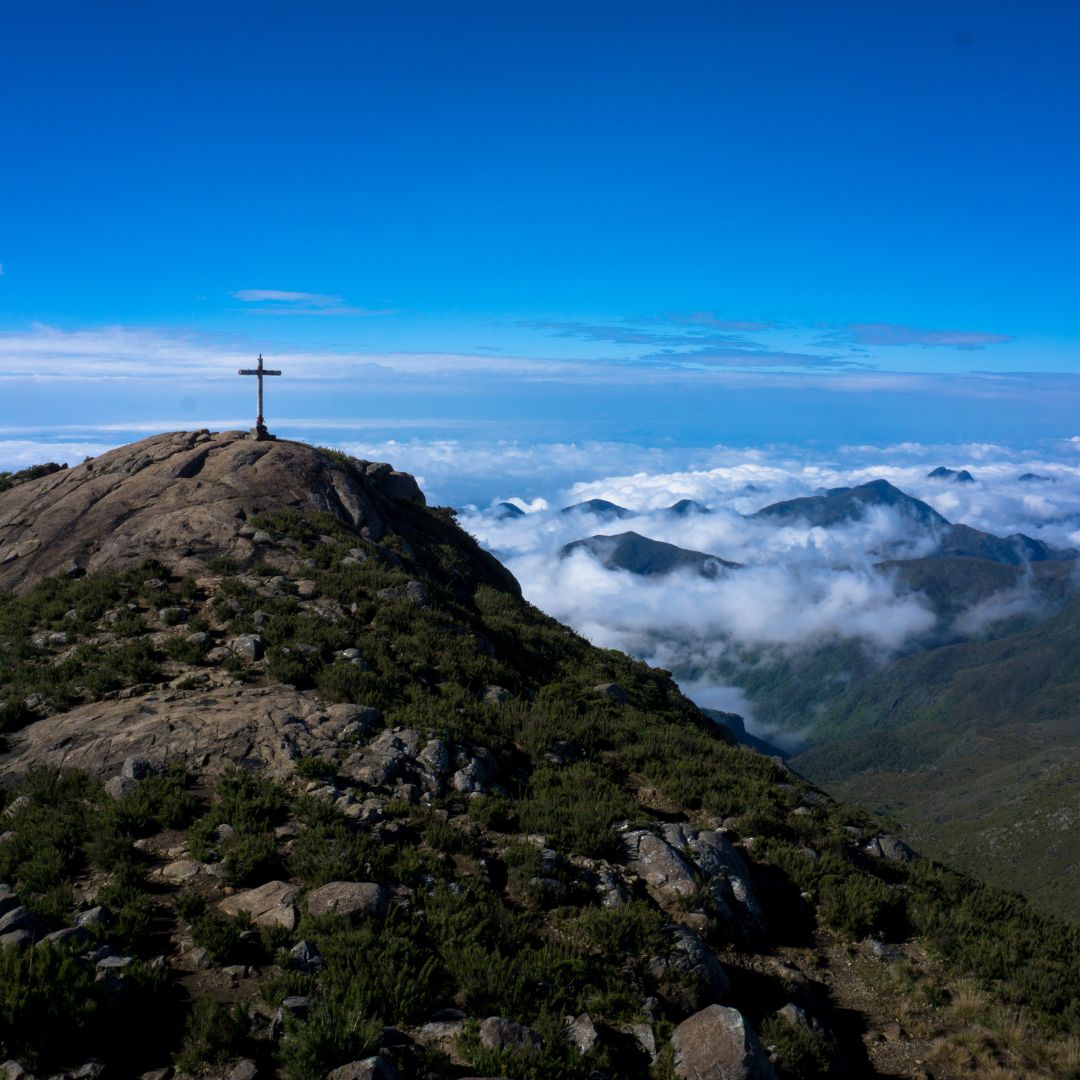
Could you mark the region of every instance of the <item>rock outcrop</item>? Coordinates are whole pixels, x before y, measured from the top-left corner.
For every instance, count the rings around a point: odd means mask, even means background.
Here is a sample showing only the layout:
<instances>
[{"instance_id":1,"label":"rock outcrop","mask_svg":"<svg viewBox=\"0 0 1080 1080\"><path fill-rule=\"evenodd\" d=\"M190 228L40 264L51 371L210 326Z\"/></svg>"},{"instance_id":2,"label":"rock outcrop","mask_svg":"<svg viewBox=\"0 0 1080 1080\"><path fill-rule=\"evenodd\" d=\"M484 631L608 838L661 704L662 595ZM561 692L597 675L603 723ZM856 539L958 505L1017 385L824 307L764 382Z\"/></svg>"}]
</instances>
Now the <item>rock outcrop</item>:
<instances>
[{"instance_id":1,"label":"rock outcrop","mask_svg":"<svg viewBox=\"0 0 1080 1080\"><path fill-rule=\"evenodd\" d=\"M300 443L282 440L256 443L239 431L216 433L201 431L158 435L115 450L71 468L17 486L0 499L0 587L20 591L45 575L120 569L154 556L181 573L202 573L207 560L224 555L243 565L254 560L263 539L255 529L243 529L246 518L265 510L327 511L378 541L391 530L394 504L425 502L416 480L384 463L354 462Z\"/></svg>"}]
</instances>

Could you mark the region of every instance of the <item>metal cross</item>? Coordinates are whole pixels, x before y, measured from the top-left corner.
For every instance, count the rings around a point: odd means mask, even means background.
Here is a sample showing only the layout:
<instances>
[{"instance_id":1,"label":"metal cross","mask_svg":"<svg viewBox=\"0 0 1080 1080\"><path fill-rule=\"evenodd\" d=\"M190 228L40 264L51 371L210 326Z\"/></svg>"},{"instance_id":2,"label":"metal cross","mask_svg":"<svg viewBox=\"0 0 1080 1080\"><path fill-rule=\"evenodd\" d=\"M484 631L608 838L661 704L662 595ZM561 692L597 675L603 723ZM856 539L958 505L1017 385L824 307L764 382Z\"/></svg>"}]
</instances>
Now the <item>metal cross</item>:
<instances>
[{"instance_id":1,"label":"metal cross","mask_svg":"<svg viewBox=\"0 0 1080 1080\"><path fill-rule=\"evenodd\" d=\"M239 369L238 374L256 376L258 381L257 390L258 412L257 410L256 432L265 434L265 427L263 415L263 376L280 376L282 371L264 368L263 359L260 352L257 369Z\"/></svg>"}]
</instances>

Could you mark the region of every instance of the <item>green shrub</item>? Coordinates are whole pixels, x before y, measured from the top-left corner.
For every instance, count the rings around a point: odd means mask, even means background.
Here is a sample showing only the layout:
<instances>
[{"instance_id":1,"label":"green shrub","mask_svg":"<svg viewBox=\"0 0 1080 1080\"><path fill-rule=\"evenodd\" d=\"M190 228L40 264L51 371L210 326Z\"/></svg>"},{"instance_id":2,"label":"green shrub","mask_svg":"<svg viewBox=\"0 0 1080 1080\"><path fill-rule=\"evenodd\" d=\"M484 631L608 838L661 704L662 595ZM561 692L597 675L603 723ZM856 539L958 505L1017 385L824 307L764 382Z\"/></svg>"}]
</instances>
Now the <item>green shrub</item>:
<instances>
[{"instance_id":1,"label":"green shrub","mask_svg":"<svg viewBox=\"0 0 1080 1080\"><path fill-rule=\"evenodd\" d=\"M862 937L876 933L895 933L902 914L903 906L901 897L881 881L867 874L853 874L847 877L827 874L820 882L817 908L819 919L826 925L856 937Z\"/></svg>"},{"instance_id":2,"label":"green shrub","mask_svg":"<svg viewBox=\"0 0 1080 1080\"><path fill-rule=\"evenodd\" d=\"M197 946L205 948L213 961L219 964L229 963L239 958L242 935L251 925L242 915L232 918L213 912L204 912L194 916L191 920L192 939Z\"/></svg>"},{"instance_id":3,"label":"green shrub","mask_svg":"<svg viewBox=\"0 0 1080 1080\"><path fill-rule=\"evenodd\" d=\"M242 886L260 883L276 875L280 866L275 838L272 834L237 829L221 843L222 868L225 880L231 885Z\"/></svg>"},{"instance_id":4,"label":"green shrub","mask_svg":"<svg viewBox=\"0 0 1080 1080\"><path fill-rule=\"evenodd\" d=\"M770 1017L761 1025L760 1038L764 1045L774 1047L779 1059L781 1076L795 1080L824 1080L833 1075L827 1041L821 1033L779 1017Z\"/></svg>"},{"instance_id":5,"label":"green shrub","mask_svg":"<svg viewBox=\"0 0 1080 1080\"><path fill-rule=\"evenodd\" d=\"M77 1057L86 1047L99 1008L94 991L95 972L91 964L62 947L44 941L31 950L0 948L0 1050L8 1057L16 1057L28 1067L36 1067L63 1054Z\"/></svg>"},{"instance_id":6,"label":"green shrub","mask_svg":"<svg viewBox=\"0 0 1080 1080\"><path fill-rule=\"evenodd\" d=\"M219 1064L234 1055L234 1050L247 1031L248 1021L242 1006L238 1004L231 1009L219 1002L208 998L200 998L195 1001L188 1017L182 1046L174 1061L177 1071L194 1076L201 1075L208 1066Z\"/></svg>"},{"instance_id":7,"label":"green shrub","mask_svg":"<svg viewBox=\"0 0 1080 1080\"><path fill-rule=\"evenodd\" d=\"M546 835L549 843L559 849L593 857L606 857L616 854L620 837L611 829L614 821L633 817L637 811L636 803L593 762L581 762L559 768L548 766L537 768L533 774L527 794L518 804L517 813L523 830Z\"/></svg>"}]
</instances>

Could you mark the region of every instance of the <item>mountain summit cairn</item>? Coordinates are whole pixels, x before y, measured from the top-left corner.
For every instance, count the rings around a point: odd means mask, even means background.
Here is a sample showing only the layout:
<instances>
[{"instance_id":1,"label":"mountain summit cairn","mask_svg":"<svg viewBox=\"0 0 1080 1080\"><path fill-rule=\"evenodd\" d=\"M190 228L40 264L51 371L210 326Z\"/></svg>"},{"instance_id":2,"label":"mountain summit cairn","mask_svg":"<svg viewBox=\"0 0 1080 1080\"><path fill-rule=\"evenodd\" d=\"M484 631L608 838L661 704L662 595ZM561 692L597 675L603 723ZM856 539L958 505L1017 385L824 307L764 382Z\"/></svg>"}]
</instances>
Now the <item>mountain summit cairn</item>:
<instances>
[{"instance_id":1,"label":"mountain summit cairn","mask_svg":"<svg viewBox=\"0 0 1080 1080\"><path fill-rule=\"evenodd\" d=\"M271 435L266 428L263 415L263 376L281 376L281 370L268 369L264 367L263 357L259 353L257 367L252 369L239 369L238 374L245 376L257 376L257 412L256 425L251 431L250 437L257 441L274 440L276 436Z\"/></svg>"}]
</instances>

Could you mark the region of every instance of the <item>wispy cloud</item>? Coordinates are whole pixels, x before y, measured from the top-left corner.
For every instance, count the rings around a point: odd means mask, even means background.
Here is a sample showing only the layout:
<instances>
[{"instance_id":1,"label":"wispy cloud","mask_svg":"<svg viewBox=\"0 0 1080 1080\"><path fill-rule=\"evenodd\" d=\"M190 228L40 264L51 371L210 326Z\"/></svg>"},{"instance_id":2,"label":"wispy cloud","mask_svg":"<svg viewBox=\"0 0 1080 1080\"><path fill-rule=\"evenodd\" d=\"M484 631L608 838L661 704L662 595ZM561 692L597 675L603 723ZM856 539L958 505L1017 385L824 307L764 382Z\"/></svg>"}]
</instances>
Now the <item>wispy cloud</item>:
<instances>
[{"instance_id":1,"label":"wispy cloud","mask_svg":"<svg viewBox=\"0 0 1080 1080\"><path fill-rule=\"evenodd\" d=\"M725 318L710 312L699 311L697 312L669 312L642 320L644 322L659 322L682 326L699 327L704 329L728 332L750 333L771 330L780 328L780 323L768 321Z\"/></svg>"},{"instance_id":2,"label":"wispy cloud","mask_svg":"<svg viewBox=\"0 0 1080 1080\"><path fill-rule=\"evenodd\" d=\"M393 314L395 309L371 309L358 307L347 304L343 296L296 291L271 289L241 289L230 294L236 299L246 304L262 304L266 306L251 310L253 314L335 316L346 316L363 317Z\"/></svg>"},{"instance_id":3,"label":"wispy cloud","mask_svg":"<svg viewBox=\"0 0 1080 1080\"><path fill-rule=\"evenodd\" d=\"M873 366L843 357L776 350L705 347L688 351L665 350L644 355L642 361L682 368L701 366L712 368L755 369L767 368L864 369Z\"/></svg>"},{"instance_id":4,"label":"wispy cloud","mask_svg":"<svg viewBox=\"0 0 1080 1080\"><path fill-rule=\"evenodd\" d=\"M998 333L979 331L935 330L881 322L877 323L853 323L834 328L824 339L830 343L847 343L856 345L893 347L898 346L913 346L927 348L946 347L970 351L1007 343L1011 340L1010 336Z\"/></svg>"},{"instance_id":5,"label":"wispy cloud","mask_svg":"<svg viewBox=\"0 0 1080 1080\"><path fill-rule=\"evenodd\" d=\"M735 333L708 333L699 328L675 332L660 332L631 324L594 324L574 321L536 320L522 324L532 328L548 332L553 336L595 342L605 342L624 345L667 346L700 346L710 344L732 348L742 348L751 349L759 347L757 342ZM654 323L661 320L651 319L646 321ZM744 324L744 329L755 324Z\"/></svg>"}]
</instances>

